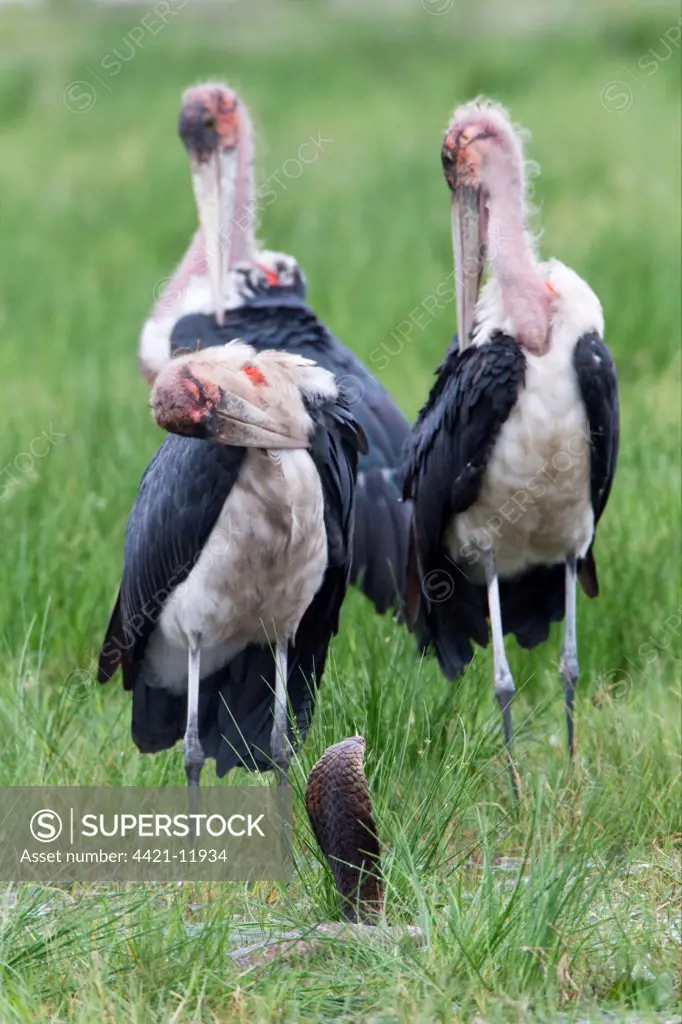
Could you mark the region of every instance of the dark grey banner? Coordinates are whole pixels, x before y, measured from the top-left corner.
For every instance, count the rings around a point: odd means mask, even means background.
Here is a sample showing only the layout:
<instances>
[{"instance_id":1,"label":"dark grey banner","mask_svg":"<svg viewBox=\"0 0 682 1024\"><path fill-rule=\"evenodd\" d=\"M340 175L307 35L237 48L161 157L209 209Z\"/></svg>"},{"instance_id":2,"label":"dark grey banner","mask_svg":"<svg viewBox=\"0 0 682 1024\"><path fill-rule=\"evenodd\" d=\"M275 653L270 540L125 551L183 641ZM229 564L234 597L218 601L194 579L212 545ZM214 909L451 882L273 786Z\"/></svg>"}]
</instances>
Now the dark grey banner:
<instances>
[{"instance_id":1,"label":"dark grey banner","mask_svg":"<svg viewBox=\"0 0 682 1024\"><path fill-rule=\"evenodd\" d=\"M141 881L288 880L292 871L291 844L292 801L289 787L226 786L200 788L197 807L191 811L186 787L0 787L0 881Z\"/></svg>"}]
</instances>

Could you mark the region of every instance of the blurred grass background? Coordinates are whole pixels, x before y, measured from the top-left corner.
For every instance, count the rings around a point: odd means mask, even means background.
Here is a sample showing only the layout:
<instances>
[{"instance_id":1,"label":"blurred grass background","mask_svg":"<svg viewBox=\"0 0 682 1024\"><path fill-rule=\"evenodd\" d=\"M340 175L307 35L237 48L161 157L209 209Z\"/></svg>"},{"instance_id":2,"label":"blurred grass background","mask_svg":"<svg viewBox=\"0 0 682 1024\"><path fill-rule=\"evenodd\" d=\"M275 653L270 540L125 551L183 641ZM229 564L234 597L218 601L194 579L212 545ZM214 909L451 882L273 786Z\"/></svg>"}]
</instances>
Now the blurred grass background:
<instances>
[{"instance_id":1,"label":"blurred grass background","mask_svg":"<svg viewBox=\"0 0 682 1024\"><path fill-rule=\"evenodd\" d=\"M447 686L432 663L420 663L409 637L352 593L294 783L301 792L309 767L327 744L357 731L367 736L369 773L387 859L389 919L419 921L431 937L425 953L335 947L315 959L241 977L227 957L248 926L323 920L337 913L331 881L316 856L303 816L297 817L298 876L293 886L87 887L9 887L0 901L0 1019L25 1021L518 1020L610 1012L638 1019L670 1019L679 998L680 535L680 14L676 4L407 1L363 4L302 1L195 4L97 6L62 3L0 8L0 377L5 414L0 440L2 632L0 781L4 784L182 784L181 749L152 758L139 755L129 736L129 702L117 683L102 689L86 681L118 584L125 521L142 471L159 442L136 366L137 336L158 284L170 274L196 223L185 155L175 133L181 91L198 78L225 78L245 97L257 127L259 180L278 175L277 198L262 211L261 238L268 247L294 253L308 274L312 307L389 388L410 418L417 413L455 325L454 304L443 301L430 317L421 305L451 273L448 200L439 165L440 135L455 104L482 92L501 100L532 133L528 154L541 165L534 198L542 251L573 266L601 296L622 390L622 451L619 472L597 546L602 596L579 604L578 767L566 773L558 660L560 631L530 656L509 645L520 694L515 715L525 795L519 815L510 804L487 652L480 652L460 686ZM298 174L291 162L310 137L325 140L319 158Z\"/></svg>"}]
</instances>

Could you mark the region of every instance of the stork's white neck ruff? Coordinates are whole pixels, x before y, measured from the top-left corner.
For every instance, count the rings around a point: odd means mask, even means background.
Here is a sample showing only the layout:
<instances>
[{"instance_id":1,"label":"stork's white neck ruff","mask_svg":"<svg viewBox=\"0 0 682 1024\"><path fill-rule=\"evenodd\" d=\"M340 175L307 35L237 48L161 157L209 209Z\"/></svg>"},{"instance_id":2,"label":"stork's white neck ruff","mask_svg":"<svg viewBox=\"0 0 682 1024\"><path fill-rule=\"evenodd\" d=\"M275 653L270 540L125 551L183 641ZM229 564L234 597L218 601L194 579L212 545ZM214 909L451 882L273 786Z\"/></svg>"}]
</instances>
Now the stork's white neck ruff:
<instances>
[{"instance_id":1,"label":"stork's white neck ruff","mask_svg":"<svg viewBox=\"0 0 682 1024\"><path fill-rule=\"evenodd\" d=\"M556 259L537 264L539 273L545 283L551 285L554 293L550 310L549 331L550 348L555 345L570 345L571 349L582 335L595 330L602 338L604 334L604 321L602 307L597 297L588 284L573 270ZM515 338L515 326L505 307L499 281L493 276L483 287L475 313L475 327L471 344L478 345L485 343L496 331Z\"/></svg>"}]
</instances>

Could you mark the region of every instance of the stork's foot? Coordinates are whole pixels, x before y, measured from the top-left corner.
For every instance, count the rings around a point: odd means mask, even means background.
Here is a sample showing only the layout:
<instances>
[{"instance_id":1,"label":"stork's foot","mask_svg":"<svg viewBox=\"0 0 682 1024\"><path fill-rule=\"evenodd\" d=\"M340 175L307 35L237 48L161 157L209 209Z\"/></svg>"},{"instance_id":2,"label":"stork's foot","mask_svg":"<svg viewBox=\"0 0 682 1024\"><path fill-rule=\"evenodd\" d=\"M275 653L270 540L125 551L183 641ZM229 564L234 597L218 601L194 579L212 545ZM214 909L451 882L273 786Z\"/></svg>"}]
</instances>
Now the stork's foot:
<instances>
[{"instance_id":1,"label":"stork's foot","mask_svg":"<svg viewBox=\"0 0 682 1024\"><path fill-rule=\"evenodd\" d=\"M579 673L577 654L574 650L563 650L560 668L560 674L563 686L565 702L567 737L570 761L575 761L574 716L574 701L575 689Z\"/></svg>"}]
</instances>

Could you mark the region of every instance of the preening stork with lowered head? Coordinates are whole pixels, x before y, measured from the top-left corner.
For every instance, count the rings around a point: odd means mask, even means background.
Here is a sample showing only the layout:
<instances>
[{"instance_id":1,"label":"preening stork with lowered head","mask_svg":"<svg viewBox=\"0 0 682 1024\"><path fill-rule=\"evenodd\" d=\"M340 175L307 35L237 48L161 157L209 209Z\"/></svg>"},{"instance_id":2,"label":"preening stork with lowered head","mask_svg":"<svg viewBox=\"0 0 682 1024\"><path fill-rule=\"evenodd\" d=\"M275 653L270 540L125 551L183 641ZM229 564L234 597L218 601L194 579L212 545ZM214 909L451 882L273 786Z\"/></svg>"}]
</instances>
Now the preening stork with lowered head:
<instances>
[{"instance_id":1,"label":"preening stork with lowered head","mask_svg":"<svg viewBox=\"0 0 682 1024\"><path fill-rule=\"evenodd\" d=\"M260 350L277 349L309 358L332 373L345 385L354 414L368 441L368 451L360 456L356 496L356 522L353 550L352 581L362 588L380 613L401 603L410 509L402 503L397 471L410 425L386 391L355 356L319 320L306 301L306 278L293 256L261 249L256 237L259 201L253 174L253 134L248 110L240 98L224 83L207 83L189 88L183 98L178 127L188 153L200 227L181 263L167 284L142 331L139 353L141 368L150 381L176 352L191 352L239 338Z\"/></svg>"},{"instance_id":2,"label":"preening stork with lowered head","mask_svg":"<svg viewBox=\"0 0 682 1024\"><path fill-rule=\"evenodd\" d=\"M365 441L332 374L301 356L275 351L259 352L239 340L230 344L175 359L157 376L150 402L156 419L170 433L146 469L127 524L121 585L99 658L99 680L106 683L121 666L124 687L132 692L132 736L140 751L153 752L168 748L184 735L186 773L194 801L205 757L215 757L219 777L235 765L262 770L277 767L285 780L295 745L308 728L331 637L335 634L350 572L354 491L358 456Z\"/></svg>"},{"instance_id":3,"label":"preening stork with lowered head","mask_svg":"<svg viewBox=\"0 0 682 1024\"><path fill-rule=\"evenodd\" d=\"M593 548L596 527L608 500L616 466L619 430L618 391L614 364L603 341L604 323L601 304L587 283L559 260L539 261L527 227L525 162L520 136L500 106L482 99L456 109L442 143L442 163L451 194L459 341L447 354L407 444L404 493L414 503L407 599L424 645L433 647L445 676L455 678L473 658L473 643L488 645L488 618L492 635L495 694L500 706L514 784L517 779L511 755L511 703L515 687L505 652L503 635L512 632L523 647L531 648L547 639L550 623L566 618L560 669L564 692L569 751L574 754L573 708L578 669L576 626L576 582L590 598L599 593ZM440 574L449 581L446 601L430 600L428 583ZM489 268L489 281L480 288L485 262Z\"/></svg>"}]
</instances>

